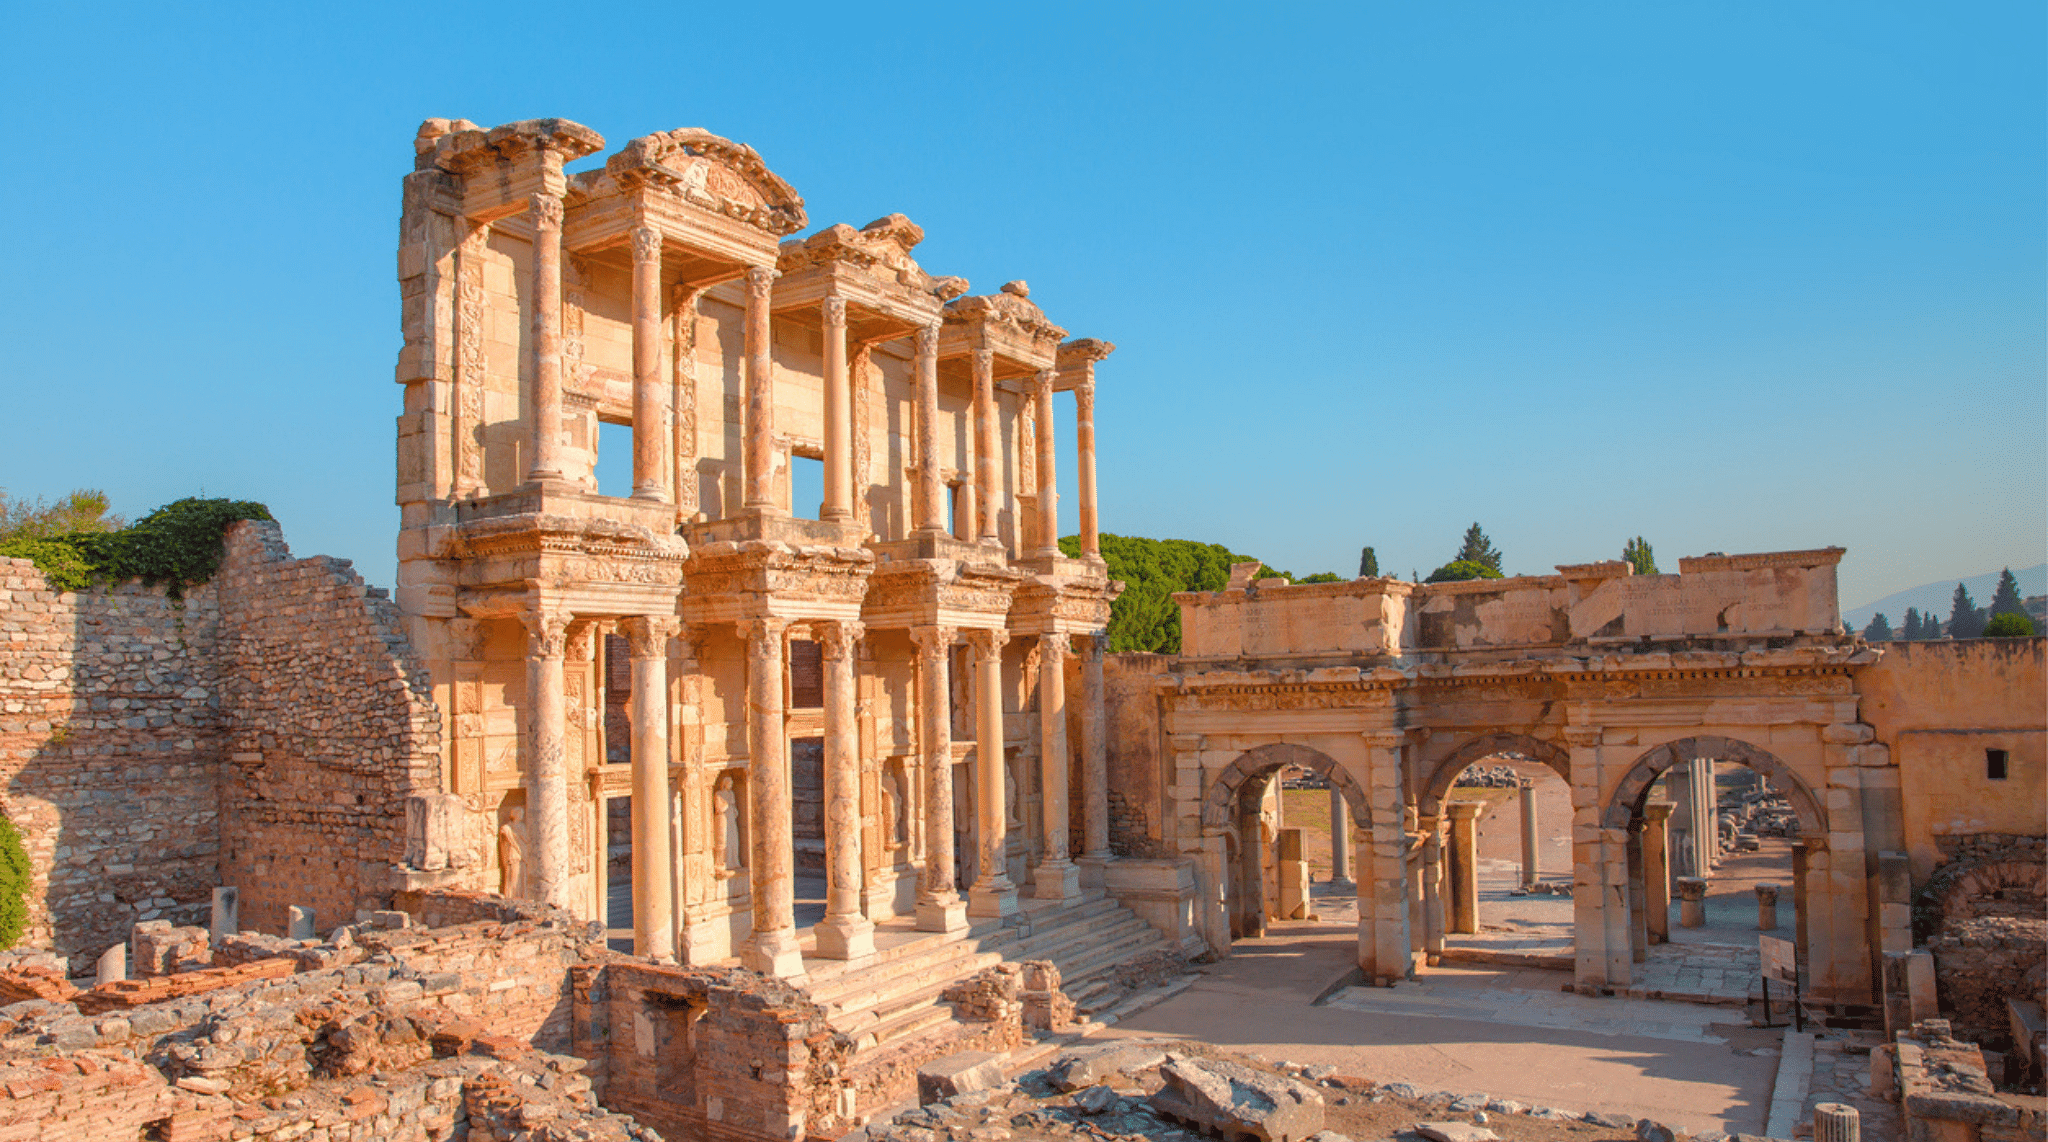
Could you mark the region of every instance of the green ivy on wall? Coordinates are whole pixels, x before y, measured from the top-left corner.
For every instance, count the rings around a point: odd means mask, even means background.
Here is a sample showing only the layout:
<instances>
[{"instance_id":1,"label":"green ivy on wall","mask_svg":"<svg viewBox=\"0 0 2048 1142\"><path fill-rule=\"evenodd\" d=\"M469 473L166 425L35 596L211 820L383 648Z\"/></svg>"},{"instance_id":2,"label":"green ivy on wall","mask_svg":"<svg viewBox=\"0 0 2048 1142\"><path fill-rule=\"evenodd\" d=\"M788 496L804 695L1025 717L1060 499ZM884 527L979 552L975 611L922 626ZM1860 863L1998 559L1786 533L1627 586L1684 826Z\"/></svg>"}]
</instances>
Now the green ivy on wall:
<instances>
[{"instance_id":1,"label":"green ivy on wall","mask_svg":"<svg viewBox=\"0 0 2048 1142\"><path fill-rule=\"evenodd\" d=\"M217 571L224 554L223 532L230 523L247 519L268 520L273 518L264 504L248 501L188 498L163 506L129 527L107 532L77 532L0 540L0 556L31 559L59 591L79 591L98 583L116 583L136 578L149 585L168 584L172 597L179 597L185 587L205 582Z\"/></svg>"}]
</instances>

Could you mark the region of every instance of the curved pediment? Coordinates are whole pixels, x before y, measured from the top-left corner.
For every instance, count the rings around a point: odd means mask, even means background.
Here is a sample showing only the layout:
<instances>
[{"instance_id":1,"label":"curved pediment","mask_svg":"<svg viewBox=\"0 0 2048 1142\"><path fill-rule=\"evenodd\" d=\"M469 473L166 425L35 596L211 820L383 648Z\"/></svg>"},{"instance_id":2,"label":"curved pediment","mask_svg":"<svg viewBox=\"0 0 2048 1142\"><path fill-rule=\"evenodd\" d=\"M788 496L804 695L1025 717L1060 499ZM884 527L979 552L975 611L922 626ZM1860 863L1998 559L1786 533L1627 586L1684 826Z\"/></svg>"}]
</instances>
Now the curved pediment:
<instances>
[{"instance_id":1,"label":"curved pediment","mask_svg":"<svg viewBox=\"0 0 2048 1142\"><path fill-rule=\"evenodd\" d=\"M803 201L789 184L772 172L753 149L698 128L653 133L630 141L606 162L605 173L622 184L655 184L702 208L745 221L779 237L800 230L808 224Z\"/></svg>"}]
</instances>

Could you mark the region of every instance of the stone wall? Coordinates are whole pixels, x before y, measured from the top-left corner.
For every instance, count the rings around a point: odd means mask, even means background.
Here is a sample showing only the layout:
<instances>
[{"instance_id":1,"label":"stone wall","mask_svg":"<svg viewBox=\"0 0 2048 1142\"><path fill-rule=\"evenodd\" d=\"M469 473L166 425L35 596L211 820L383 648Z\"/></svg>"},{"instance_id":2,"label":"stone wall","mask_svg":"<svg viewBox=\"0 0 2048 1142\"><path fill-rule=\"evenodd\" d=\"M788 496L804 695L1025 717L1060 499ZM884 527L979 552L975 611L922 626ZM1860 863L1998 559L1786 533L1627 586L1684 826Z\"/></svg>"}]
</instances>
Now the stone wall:
<instances>
[{"instance_id":1,"label":"stone wall","mask_svg":"<svg viewBox=\"0 0 2048 1142\"><path fill-rule=\"evenodd\" d=\"M1176 660L1172 656L1146 653L1123 653L1104 656L1105 707L1111 848L1118 856L1160 858L1180 855L1164 838L1168 778L1162 774L1159 701L1153 685L1157 676L1170 669Z\"/></svg>"},{"instance_id":2,"label":"stone wall","mask_svg":"<svg viewBox=\"0 0 2048 1142\"><path fill-rule=\"evenodd\" d=\"M1953 1023L1957 1036L1999 1051L2011 1048L2007 1002L2010 998L2040 1003L2048 1002L2048 921L2014 917L1984 917L1951 923L1927 945L1935 961L1937 989L1941 1010Z\"/></svg>"},{"instance_id":3,"label":"stone wall","mask_svg":"<svg viewBox=\"0 0 2048 1142\"><path fill-rule=\"evenodd\" d=\"M34 884L22 947L53 950L83 967L109 945L126 939L132 922L162 918L183 922L204 917L217 877L220 829L217 790L221 757L217 642L220 619L215 588L197 587L178 600L134 584L86 592L59 592L26 560L0 559L0 808L21 828L33 868Z\"/></svg>"},{"instance_id":4,"label":"stone wall","mask_svg":"<svg viewBox=\"0 0 2048 1142\"><path fill-rule=\"evenodd\" d=\"M406 796L441 790L440 720L428 676L408 644L399 612L381 590L368 588L347 561L323 557L293 560L275 522L245 520L226 531L227 555L218 578L226 751L221 784L223 827L221 878L241 889L242 924L264 931L283 931L288 905L310 906L327 922L347 922L359 908L377 907L390 887L390 869L404 856Z\"/></svg>"}]
</instances>

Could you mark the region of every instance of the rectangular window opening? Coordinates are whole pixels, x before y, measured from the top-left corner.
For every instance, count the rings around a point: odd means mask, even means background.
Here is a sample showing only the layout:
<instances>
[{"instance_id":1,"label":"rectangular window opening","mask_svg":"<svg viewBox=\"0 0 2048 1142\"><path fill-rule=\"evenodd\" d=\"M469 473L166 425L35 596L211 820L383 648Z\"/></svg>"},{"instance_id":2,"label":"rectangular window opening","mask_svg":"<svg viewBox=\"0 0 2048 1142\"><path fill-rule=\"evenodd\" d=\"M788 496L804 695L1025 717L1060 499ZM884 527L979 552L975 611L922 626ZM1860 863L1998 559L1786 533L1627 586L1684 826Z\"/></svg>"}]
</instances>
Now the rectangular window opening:
<instances>
[{"instance_id":1,"label":"rectangular window opening","mask_svg":"<svg viewBox=\"0 0 2048 1142\"><path fill-rule=\"evenodd\" d=\"M791 516L809 519L822 519L824 466L822 459L798 454L790 456L791 508Z\"/></svg>"},{"instance_id":2,"label":"rectangular window opening","mask_svg":"<svg viewBox=\"0 0 2048 1142\"><path fill-rule=\"evenodd\" d=\"M1987 778L1991 780L2006 780L2008 776L2008 768L2009 756L2008 751L2001 749L1986 749L1986 768Z\"/></svg>"},{"instance_id":3,"label":"rectangular window opening","mask_svg":"<svg viewBox=\"0 0 2048 1142\"><path fill-rule=\"evenodd\" d=\"M633 431L630 425L600 420L594 462L594 476L597 483L597 493L602 496L628 498L633 493Z\"/></svg>"}]
</instances>

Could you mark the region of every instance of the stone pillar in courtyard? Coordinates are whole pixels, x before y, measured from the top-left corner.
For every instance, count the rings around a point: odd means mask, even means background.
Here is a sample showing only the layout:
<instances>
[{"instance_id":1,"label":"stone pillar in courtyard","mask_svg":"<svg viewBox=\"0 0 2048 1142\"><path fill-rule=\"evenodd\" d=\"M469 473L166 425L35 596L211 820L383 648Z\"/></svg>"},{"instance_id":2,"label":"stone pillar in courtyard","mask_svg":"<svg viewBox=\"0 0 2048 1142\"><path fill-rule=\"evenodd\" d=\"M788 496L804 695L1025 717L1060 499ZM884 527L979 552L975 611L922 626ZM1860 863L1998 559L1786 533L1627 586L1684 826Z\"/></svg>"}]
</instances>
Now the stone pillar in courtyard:
<instances>
[{"instance_id":1,"label":"stone pillar in courtyard","mask_svg":"<svg viewBox=\"0 0 2048 1142\"><path fill-rule=\"evenodd\" d=\"M1633 961L1628 894L1627 829L1608 826L1602 817L1602 730L1596 726L1574 724L1565 726L1564 736L1569 747L1573 814L1573 879L1572 904L1574 921L1575 989L1584 995L1626 988L1632 979Z\"/></svg>"},{"instance_id":2,"label":"stone pillar in courtyard","mask_svg":"<svg viewBox=\"0 0 2048 1142\"><path fill-rule=\"evenodd\" d=\"M1699 877L1680 877L1676 882L1680 904L1680 926L1689 930L1705 926L1706 920L1704 902L1707 889L1707 881Z\"/></svg>"},{"instance_id":3,"label":"stone pillar in courtyard","mask_svg":"<svg viewBox=\"0 0 2048 1142\"><path fill-rule=\"evenodd\" d=\"M632 315L633 419L632 442L633 498L668 503L673 480L670 470L670 380L662 375L661 367L664 326L662 311L662 234L657 230L642 225L631 232L632 274Z\"/></svg>"},{"instance_id":4,"label":"stone pillar in courtyard","mask_svg":"<svg viewBox=\"0 0 2048 1142\"><path fill-rule=\"evenodd\" d=\"M965 634L974 656L973 698L976 718L975 779L978 842L978 875L970 890L968 913L973 916L997 917L1013 915L1018 909L1018 891L1008 875L1006 769L1004 760L1001 650L1009 638L1005 632L994 630L970 630Z\"/></svg>"},{"instance_id":5,"label":"stone pillar in courtyard","mask_svg":"<svg viewBox=\"0 0 2048 1142\"><path fill-rule=\"evenodd\" d=\"M975 461L973 480L978 511L973 522L972 537L987 542L999 543L997 491L998 477L998 413L994 390L994 350L978 348L972 351L972 365Z\"/></svg>"},{"instance_id":6,"label":"stone pillar in courtyard","mask_svg":"<svg viewBox=\"0 0 2048 1142\"><path fill-rule=\"evenodd\" d=\"M1478 896L1476 854L1476 823L1484 808L1483 803L1472 801L1445 801L1443 808L1450 822L1449 867L1451 885L1450 930L1460 934L1476 934L1478 930Z\"/></svg>"},{"instance_id":7,"label":"stone pillar in courtyard","mask_svg":"<svg viewBox=\"0 0 2048 1142\"><path fill-rule=\"evenodd\" d=\"M532 230L530 275L532 302L530 321L531 351L528 394L532 420L530 482L559 481L565 477L561 456L561 434L563 399L561 315L562 279L561 263L564 208L560 197L545 192L533 195L527 216Z\"/></svg>"},{"instance_id":8,"label":"stone pillar in courtyard","mask_svg":"<svg viewBox=\"0 0 2048 1142\"><path fill-rule=\"evenodd\" d=\"M528 610L520 616L528 632L527 658L528 760L525 787L527 802L526 881L530 898L565 909L573 908L568 885L569 803L565 755L566 714L565 657L569 632L569 618L551 611Z\"/></svg>"},{"instance_id":9,"label":"stone pillar in courtyard","mask_svg":"<svg viewBox=\"0 0 2048 1142\"><path fill-rule=\"evenodd\" d=\"M1051 634L1039 636L1040 787L1042 794L1041 814L1043 830L1041 859L1034 871L1033 896L1042 899L1071 900L1080 896L1079 869L1070 859L1069 774L1070 762L1066 731L1064 661L1068 648L1068 635ZM1048 463L1044 420L1040 419L1041 465ZM1042 496L1051 492L1043 466L1039 477ZM1049 396L1050 381L1045 380L1041 391ZM1042 379L1052 376L1047 372L1039 374Z\"/></svg>"},{"instance_id":10,"label":"stone pillar in courtyard","mask_svg":"<svg viewBox=\"0 0 2048 1142\"><path fill-rule=\"evenodd\" d=\"M950 694L947 657L956 637L954 627L918 626L909 632L918 652L918 693L917 710L925 802L925 857L917 892L916 923L918 930L951 933L966 929L966 909L956 890Z\"/></svg>"},{"instance_id":11,"label":"stone pillar in courtyard","mask_svg":"<svg viewBox=\"0 0 2048 1142\"><path fill-rule=\"evenodd\" d=\"M918 534L935 535L943 532L944 513L942 503L941 458L938 434L938 350L940 326L935 323L919 327L914 336L915 352L916 401L915 406L917 440L916 463L917 480L915 489L913 525Z\"/></svg>"},{"instance_id":12,"label":"stone pillar in courtyard","mask_svg":"<svg viewBox=\"0 0 2048 1142\"><path fill-rule=\"evenodd\" d=\"M1630 921L1628 935L1632 963L1646 963L1649 943L1647 927L1644 918L1647 901L1646 874L1642 837L1647 821L1637 816L1629 823L1626 854L1628 882L1627 886Z\"/></svg>"},{"instance_id":13,"label":"stone pillar in courtyard","mask_svg":"<svg viewBox=\"0 0 2048 1142\"><path fill-rule=\"evenodd\" d=\"M1774 931L1778 926L1778 908L1779 886L1773 883L1758 883L1754 888L1758 909L1757 930L1764 932Z\"/></svg>"},{"instance_id":14,"label":"stone pillar in courtyard","mask_svg":"<svg viewBox=\"0 0 2048 1142\"><path fill-rule=\"evenodd\" d=\"M1355 876L1359 903L1358 964L1367 982L1384 984L1410 976L1414 961L1410 929L1403 788L1405 734L1394 730L1368 730L1362 734L1365 751L1366 818L1356 825L1366 835L1355 849Z\"/></svg>"},{"instance_id":15,"label":"stone pillar in courtyard","mask_svg":"<svg viewBox=\"0 0 2048 1142\"><path fill-rule=\"evenodd\" d=\"M773 373L773 351L770 322L773 283L778 273L768 266L750 266L745 273L746 302L745 317L745 366L746 422L744 426L744 508L753 513L781 514Z\"/></svg>"},{"instance_id":16,"label":"stone pillar in courtyard","mask_svg":"<svg viewBox=\"0 0 2048 1142\"><path fill-rule=\"evenodd\" d=\"M1084 859L1093 862L1104 862L1114 859L1109 840L1109 797L1106 750L1106 690L1104 674L1104 660L1108 639L1106 631L1099 631L1085 638L1082 650L1083 709L1081 713ZM1333 832L1333 847L1342 847L1338 834Z\"/></svg>"},{"instance_id":17,"label":"stone pillar in courtyard","mask_svg":"<svg viewBox=\"0 0 2048 1142\"><path fill-rule=\"evenodd\" d=\"M1057 479L1053 402L1055 373L1051 370L1042 370L1035 377L1036 435L1036 510L1038 514L1038 537L1040 545L1035 557L1046 558L1058 556Z\"/></svg>"},{"instance_id":18,"label":"stone pillar in courtyard","mask_svg":"<svg viewBox=\"0 0 2048 1142\"><path fill-rule=\"evenodd\" d=\"M668 714L668 644L679 624L670 617L633 617L621 624L628 642L631 664L632 863L635 954L665 961L673 959L677 944L674 917L671 855Z\"/></svg>"},{"instance_id":19,"label":"stone pillar in courtyard","mask_svg":"<svg viewBox=\"0 0 2048 1142\"><path fill-rule=\"evenodd\" d=\"M1420 944L1429 964L1435 965L1444 953L1447 913L1444 897L1444 847L1441 820L1435 817L1418 817L1418 824L1423 834L1423 848L1419 871L1421 912Z\"/></svg>"},{"instance_id":20,"label":"stone pillar in courtyard","mask_svg":"<svg viewBox=\"0 0 2048 1142\"><path fill-rule=\"evenodd\" d=\"M861 911L862 876L861 823L859 808L861 763L856 715L855 658L865 628L858 622L825 623L817 632L824 666L824 787L827 858L826 916L814 928L817 953L822 958L855 959L874 953L873 925Z\"/></svg>"},{"instance_id":21,"label":"stone pillar in courtyard","mask_svg":"<svg viewBox=\"0 0 2048 1142\"><path fill-rule=\"evenodd\" d=\"M784 638L787 622L778 618L757 618L739 623L747 648L748 841L749 889L752 900L752 931L740 950L742 965L755 972L784 977L799 975L804 971L794 924L793 841L785 720L784 669Z\"/></svg>"},{"instance_id":22,"label":"stone pillar in courtyard","mask_svg":"<svg viewBox=\"0 0 2048 1142\"><path fill-rule=\"evenodd\" d=\"M1524 890L1533 889L1540 880L1538 818L1534 784L1525 781L1517 789L1520 817L1521 863L1521 883Z\"/></svg>"},{"instance_id":23,"label":"stone pillar in courtyard","mask_svg":"<svg viewBox=\"0 0 2048 1142\"><path fill-rule=\"evenodd\" d=\"M824 443L825 455L821 519L845 523L853 518L853 463L852 402L847 337L847 303L843 297L826 297L821 306Z\"/></svg>"},{"instance_id":24,"label":"stone pillar in courtyard","mask_svg":"<svg viewBox=\"0 0 2048 1142\"><path fill-rule=\"evenodd\" d=\"M1709 878L1718 858L1718 801L1714 760L1707 758L1692 758L1687 764L1686 776L1689 783L1693 817L1690 826L1690 836L1693 847L1691 876Z\"/></svg>"},{"instance_id":25,"label":"stone pillar in courtyard","mask_svg":"<svg viewBox=\"0 0 2048 1142\"><path fill-rule=\"evenodd\" d=\"M1333 779L1330 789L1330 830L1332 853L1332 872L1330 881L1333 886L1350 887L1350 855L1347 840L1350 831L1348 806L1340 786Z\"/></svg>"},{"instance_id":26,"label":"stone pillar in courtyard","mask_svg":"<svg viewBox=\"0 0 2048 1142\"><path fill-rule=\"evenodd\" d=\"M1669 863L1668 822L1676 806L1668 802L1649 802L1644 807L1645 828L1642 835L1645 900L1645 916L1648 941L1653 945L1669 942L1671 885Z\"/></svg>"}]
</instances>

